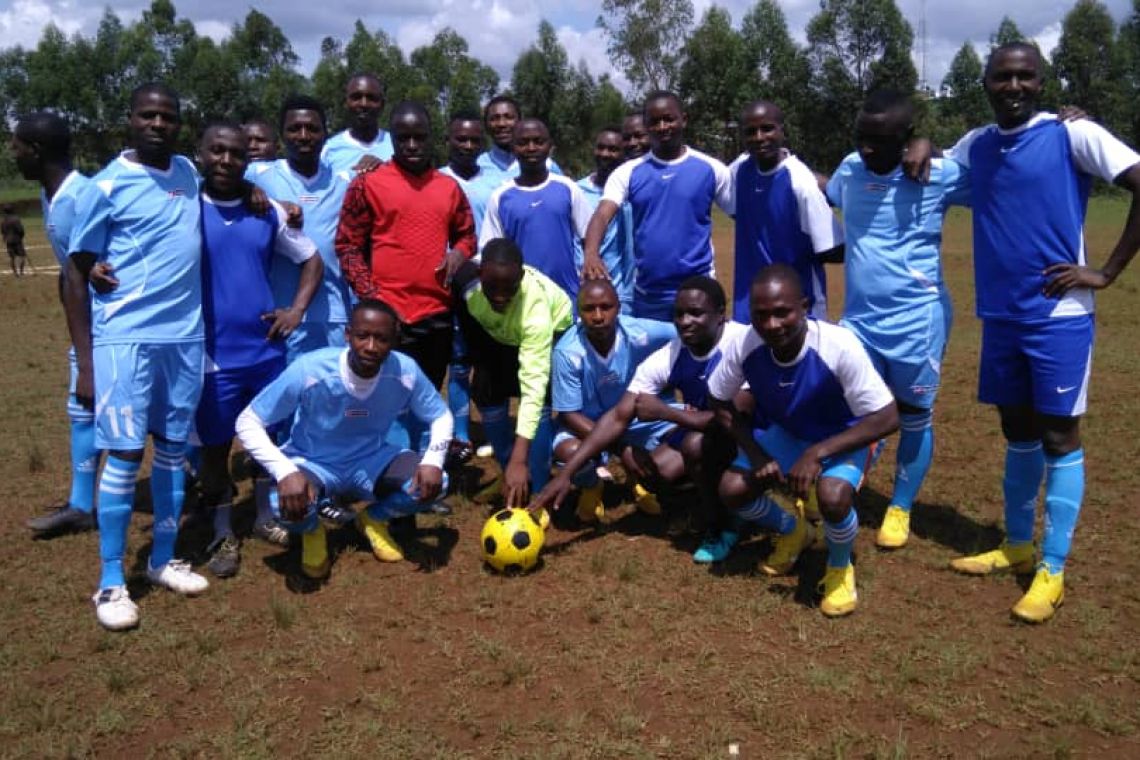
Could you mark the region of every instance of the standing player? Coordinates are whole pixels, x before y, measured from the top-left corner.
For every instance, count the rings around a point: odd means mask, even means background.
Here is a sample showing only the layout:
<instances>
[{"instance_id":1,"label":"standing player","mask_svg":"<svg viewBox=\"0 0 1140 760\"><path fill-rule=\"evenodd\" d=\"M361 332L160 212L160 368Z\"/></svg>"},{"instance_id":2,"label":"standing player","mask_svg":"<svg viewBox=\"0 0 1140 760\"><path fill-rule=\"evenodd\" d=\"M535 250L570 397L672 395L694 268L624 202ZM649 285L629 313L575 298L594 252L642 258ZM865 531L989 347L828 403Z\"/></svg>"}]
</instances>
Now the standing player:
<instances>
[{"instance_id":1,"label":"standing player","mask_svg":"<svg viewBox=\"0 0 1140 760\"><path fill-rule=\"evenodd\" d=\"M619 298L622 314L632 313L634 267L632 247L632 213L628 203L622 206L621 211L608 225L600 247L600 254ZM594 148L595 171L577 181L590 205L591 213L598 207L607 179L623 160L623 139L620 131L613 127L601 129L595 137Z\"/></svg>"},{"instance_id":2,"label":"standing player","mask_svg":"<svg viewBox=\"0 0 1140 760\"><path fill-rule=\"evenodd\" d=\"M92 189L88 178L73 170L70 155L70 136L66 122L58 114L40 110L21 118L14 131L11 146L16 165L25 179L40 182L45 232L61 268L60 295L67 311L67 299L74 295L82 299L70 309L90 311L86 288L65 288L64 279L69 273L68 251L78 208L82 206L84 195ZM90 356L90 331L79 331L69 348L70 384L67 408L70 424L71 489L67 502L48 513L28 521L28 526L38 537L95 528L94 501L99 452L95 445L95 423L89 401L92 395L90 365L84 368L85 388L78 389L79 370L77 354L88 360ZM89 400L86 406L79 401L80 397Z\"/></svg>"},{"instance_id":3,"label":"standing player","mask_svg":"<svg viewBox=\"0 0 1140 760\"><path fill-rule=\"evenodd\" d=\"M953 569L970 574L1029 570L1034 566L1033 526L1038 491L1045 478L1045 524L1041 560L1029 591L1011 608L1014 616L1029 623L1049 620L1064 600L1063 571L1083 497L1085 481L1079 422L1086 409L1094 330L1093 291L1110 286L1140 249L1140 156L1092 121L1060 121L1053 115L1036 111L1042 84L1042 59L1034 45L1014 42L994 49L986 63L984 84L997 124L970 131L948 155L969 169L973 214L977 312L983 323L979 399L997 405L1007 446L1004 489L1007 539L996 550L952 561ZM1130 192L1133 200L1122 234L1102 268L1088 266L1082 229L1092 177L1110 181Z\"/></svg>"},{"instance_id":4,"label":"standing player","mask_svg":"<svg viewBox=\"0 0 1140 760\"><path fill-rule=\"evenodd\" d=\"M580 279L580 242L590 218L589 205L580 187L571 180L549 171L547 163L552 148L547 126L537 119L526 118L515 125L513 144L519 167L519 175L495 190L488 203L486 215L480 234L480 248L493 239L505 237L513 241L522 250L525 263L544 273L564 290L570 299L576 298Z\"/></svg>"},{"instance_id":5,"label":"standing player","mask_svg":"<svg viewBox=\"0 0 1140 760\"><path fill-rule=\"evenodd\" d=\"M90 193L71 237L68 288L85 288L88 274L97 260L112 266L118 289L92 297L90 313L73 307L68 314L73 336L90 324L93 357L79 357L79 367L94 366L96 446L109 452L99 485L98 512L102 574L94 600L99 623L113 631L137 626L138 612L124 585L123 559L137 477L148 433L153 439L154 454L150 479L154 515L152 551L146 574L152 582L183 594L197 594L208 588L207 580L173 557L184 495L183 454L202 386L203 348L200 212L197 171L188 159L172 154L180 125L179 97L167 86L150 82L131 93L128 132L130 148L110 163L92 180L98 191Z\"/></svg>"},{"instance_id":6,"label":"standing player","mask_svg":"<svg viewBox=\"0 0 1140 760\"><path fill-rule=\"evenodd\" d=\"M253 398L285 369L285 341L301 322L308 305L321 284L323 264L314 244L299 231L287 226L287 212L275 202L267 215L255 215L242 201L247 160L247 141L240 127L221 122L205 128L197 151L203 172L202 209L202 264L206 362L202 396L196 412L196 433L201 445L200 483L203 506L213 509L214 538L209 548L208 569L219 578L235 576L240 566L240 544L232 531L232 483L229 471L229 458L237 416ZM256 517L253 534L278 544L286 537L272 516L268 496L269 483L260 476L255 483ZM276 308L269 275L274 259L300 267L299 285L288 308Z\"/></svg>"},{"instance_id":7,"label":"standing player","mask_svg":"<svg viewBox=\"0 0 1140 760\"><path fill-rule=\"evenodd\" d=\"M940 383L940 370L952 319L952 306L942 275L940 252L943 216L950 204L968 202L968 177L958 164L948 160L934 159L928 184L921 184L905 176L900 164L913 131L913 107L909 98L897 92L882 90L869 94L856 120L856 152L845 158L827 184L828 198L842 211L847 242L845 256L845 301L842 324L856 334L894 395L900 411L900 429L894 490L876 540L881 548L900 548L908 541L911 508L930 467L934 450L933 407Z\"/></svg>"},{"instance_id":8,"label":"standing player","mask_svg":"<svg viewBox=\"0 0 1140 760\"><path fill-rule=\"evenodd\" d=\"M625 159L632 160L646 154L650 149L650 142L649 133L645 126L643 113L628 114L623 120L621 129Z\"/></svg>"},{"instance_id":9,"label":"standing player","mask_svg":"<svg viewBox=\"0 0 1140 760\"><path fill-rule=\"evenodd\" d=\"M674 299L680 282L694 274L709 274L713 271L712 224L711 208L714 201L724 209L731 210L731 182L728 170L720 161L684 145L685 116L678 95L660 90L647 95L643 111L653 151L618 167L608 179L603 197L589 223L584 246L583 278L592 279L608 276L600 251L607 227L627 200L633 213L634 256L636 264L634 316L671 321Z\"/></svg>"},{"instance_id":10,"label":"standing player","mask_svg":"<svg viewBox=\"0 0 1140 760\"><path fill-rule=\"evenodd\" d=\"M15 277L22 277L27 263L27 256L24 243L25 231L21 220L15 213L14 206L6 205L2 210L3 215L0 219L0 235L4 240L10 260L11 271Z\"/></svg>"},{"instance_id":11,"label":"standing player","mask_svg":"<svg viewBox=\"0 0 1140 760\"><path fill-rule=\"evenodd\" d=\"M559 429L554 438L553 451L556 462L568 462L602 417L619 403L637 368L645 358L677 335L671 323L620 316L616 290L608 280L591 280L584 282L578 296L579 323L562 336L555 347L552 362L552 396ZM670 421L656 420L629 426L619 442L623 463L640 480L656 480L653 465L641 466L647 454L664 466L675 463L675 452L664 444L665 437L676 427ZM567 470L581 489L576 513L583 522L594 522L603 515L602 484L596 472L596 463L592 462ZM639 481L634 487L637 508L649 514L660 514L661 508L654 494Z\"/></svg>"},{"instance_id":12,"label":"standing player","mask_svg":"<svg viewBox=\"0 0 1140 760\"><path fill-rule=\"evenodd\" d=\"M269 168L250 178L271 198L300 206L303 214L303 232L318 247L324 268L322 284L305 313L304 321L288 336L287 343L289 361L302 353L322 347L343 345L350 295L337 258L334 243L341 206L351 177L347 172L337 172L319 159L326 134L325 112L320 103L309 96L293 95L286 99L280 112L280 122L286 157L270 163ZM293 302L300 282L300 267L278 260L270 270L277 307L288 308Z\"/></svg>"},{"instance_id":13,"label":"standing player","mask_svg":"<svg viewBox=\"0 0 1140 760\"><path fill-rule=\"evenodd\" d=\"M775 103L757 100L745 107L741 114L741 133L749 152L732 164L735 234L733 319L742 323L749 322L749 299L750 283L760 269L774 263L787 263L799 272L809 303L809 313L816 318L827 319L826 280L823 263L825 259L834 258L843 241L837 222L811 170L785 148L784 113Z\"/></svg>"},{"instance_id":14,"label":"standing player","mask_svg":"<svg viewBox=\"0 0 1140 760\"><path fill-rule=\"evenodd\" d=\"M276 160L278 156L277 133L273 124L269 120L257 117L242 124L242 129L248 144L248 155L250 166L254 162L263 161L270 162Z\"/></svg>"},{"instance_id":15,"label":"standing player","mask_svg":"<svg viewBox=\"0 0 1140 760\"><path fill-rule=\"evenodd\" d=\"M370 74L358 74L351 77L346 85L344 105L349 117L349 127L330 138L321 151L321 158L337 173L347 172L352 173L366 171L391 158L393 154L393 146L390 135L379 127L379 121L384 105L384 87L377 77Z\"/></svg>"},{"instance_id":16,"label":"standing player","mask_svg":"<svg viewBox=\"0 0 1140 760\"><path fill-rule=\"evenodd\" d=\"M393 350L398 341L399 318L384 302L363 299L354 306L346 337L347 349L328 348L303 355L254 399L238 418L237 431L243 446L275 479L281 516L291 530L302 535L301 572L310 579L323 580L330 568L325 531L315 507L320 497L343 497L373 501L356 519L378 560L388 562L402 561L403 553L388 531L388 520L428 509L446 487L442 467L452 429L452 420L442 399L412 359ZM430 443L422 455L384 443L394 421L408 410L431 428ZM269 436L266 426L289 421L290 428L288 441L280 449Z\"/></svg>"},{"instance_id":17,"label":"standing player","mask_svg":"<svg viewBox=\"0 0 1140 760\"><path fill-rule=\"evenodd\" d=\"M762 495L764 487L774 481L786 482L801 499L814 488L823 517L828 554L820 611L829 618L851 614L858 604L851 555L858 525L853 499L871 459L869 445L898 427L897 405L855 335L839 326L809 318L799 273L784 263L762 269L751 286L752 330L730 345L707 383L715 408L743 453L719 481L723 503L744 519L780 524L778 531L795 550L781 555L787 564L772 571L789 571L798 553L813 541L804 517L781 513L772 521L773 502ZM750 418L738 412L732 400L747 381L759 412L769 424L758 430Z\"/></svg>"},{"instance_id":18,"label":"standing player","mask_svg":"<svg viewBox=\"0 0 1140 760\"><path fill-rule=\"evenodd\" d=\"M484 125L492 140L490 148L478 157L478 165L486 174L498 177L498 185L519 175L520 169L514 149L514 133L516 125L522 118L521 107L515 99L506 95L495 95L484 108L483 115ZM560 167L549 156L545 164L552 174L562 174Z\"/></svg>"}]
</instances>

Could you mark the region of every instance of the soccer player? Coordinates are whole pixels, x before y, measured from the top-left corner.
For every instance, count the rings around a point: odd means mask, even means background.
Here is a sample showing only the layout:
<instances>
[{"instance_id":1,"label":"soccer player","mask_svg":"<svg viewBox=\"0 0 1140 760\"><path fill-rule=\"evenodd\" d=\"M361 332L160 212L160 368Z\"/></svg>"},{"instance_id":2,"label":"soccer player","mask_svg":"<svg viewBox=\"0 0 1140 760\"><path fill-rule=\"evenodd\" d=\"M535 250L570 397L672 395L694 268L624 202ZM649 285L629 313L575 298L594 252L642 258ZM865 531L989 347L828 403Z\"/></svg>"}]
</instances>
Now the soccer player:
<instances>
[{"instance_id":1,"label":"soccer player","mask_svg":"<svg viewBox=\"0 0 1140 760\"><path fill-rule=\"evenodd\" d=\"M366 298L353 307L344 349L326 348L299 357L240 414L236 427L243 446L274 478L281 517L290 530L302 536L301 573L314 580L326 579L330 567L325 530L318 516L316 504L321 497L343 497L373 501L356 519L378 561L401 562L404 553L388 531L388 520L427 510L446 488L442 467L452 429L452 420L442 399L413 359L394 350L399 340L399 318L393 309L384 303ZM430 427L430 443L422 455L385 443L391 425L408 410ZM290 420L289 439L279 448L267 432L267 426Z\"/></svg>"},{"instance_id":2,"label":"soccer player","mask_svg":"<svg viewBox=\"0 0 1140 760\"><path fill-rule=\"evenodd\" d=\"M733 319L744 324L749 321L749 298L750 284L756 273L765 266L780 262L789 264L799 272L809 301L809 313L820 319L827 319L826 280L823 263L825 259L834 259L842 240L840 229L813 172L785 147L784 114L776 104L766 101L755 101L742 109L740 129L748 152L732 164L735 234Z\"/></svg>"},{"instance_id":3,"label":"soccer player","mask_svg":"<svg viewBox=\"0 0 1140 760\"><path fill-rule=\"evenodd\" d=\"M731 179L727 168L720 161L684 145L685 115L677 94L657 90L646 97L643 112L652 148L651 152L619 166L608 179L602 200L590 220L584 243L583 278L592 279L609 276L601 256L601 245L609 224L628 200L633 214L634 258L636 263L634 316L671 321L674 299L680 282L695 274L710 274L713 270L711 206L715 202L727 211L731 211Z\"/></svg>"},{"instance_id":4,"label":"soccer player","mask_svg":"<svg viewBox=\"0 0 1140 760\"><path fill-rule=\"evenodd\" d=\"M351 177L347 172L337 172L319 159L326 135L325 112L320 103L309 96L293 95L286 99L281 109L279 121L286 157L272 162L270 167L250 178L269 196L279 201L295 204L302 209L304 234L317 245L324 266L322 284L305 313L304 320L287 338L287 360L317 348L343 345L350 294L339 264L334 243L341 206ZM292 304L299 285L301 267L278 260L271 269L271 279L277 307L286 308Z\"/></svg>"},{"instance_id":5,"label":"soccer player","mask_svg":"<svg viewBox=\"0 0 1140 760\"><path fill-rule=\"evenodd\" d=\"M92 357L77 357L80 368L94 366L96 447L109 452L97 492L102 574L94 599L98 621L107 629L120 630L138 625L138 612L126 589L123 562L137 476L148 434L152 437L154 452L150 481L154 515L152 551L146 574L152 582L183 594L197 594L208 588L207 580L173 557L184 495L183 454L202 386L203 348L200 210L197 172L190 160L172 153L181 123L179 96L163 84L147 83L131 93L128 129L129 149L109 163L92 181L98 190L89 194L71 236L68 288L85 289L87 276L97 260L112 266L118 286L113 292L92 295L90 313L72 308L68 324L91 325Z\"/></svg>"},{"instance_id":6,"label":"soccer player","mask_svg":"<svg viewBox=\"0 0 1140 760\"><path fill-rule=\"evenodd\" d=\"M531 483L537 492L549 479L552 431L550 415L550 390L551 350L558 337L573 325L572 306L564 291L538 270L524 265L522 252L514 242L503 237L487 242L477 274L473 265L466 265L457 278L457 288L464 294L460 318L473 362L472 395L482 419L484 431L504 472L503 489L507 506L525 506ZM513 436L509 419L509 402L512 396L520 397Z\"/></svg>"},{"instance_id":7,"label":"soccer player","mask_svg":"<svg viewBox=\"0 0 1140 760\"><path fill-rule=\"evenodd\" d=\"M506 95L495 95L484 108L483 115L484 125L492 140L490 148L479 156L477 161L480 168L490 176L498 176L498 184L516 177L521 171L514 149L514 131L517 124L522 118L521 107L515 99ZM548 157L546 163L551 173L559 175L563 173L557 163Z\"/></svg>"},{"instance_id":8,"label":"soccer player","mask_svg":"<svg viewBox=\"0 0 1140 760\"><path fill-rule=\"evenodd\" d=\"M90 180L72 168L70 152L70 133L63 118L51 112L38 111L21 118L14 129L11 146L16 165L25 179L40 182L45 232L61 268L60 295L66 311L66 299L76 293L82 300L71 308L90 311L86 288L65 289L63 280L69 273L68 253L78 207L82 206L84 194L91 189ZM90 332L80 330L69 349L70 383L67 408L70 425L71 488L66 502L44 515L30 519L27 525L38 537L89 530L95 527L94 507L96 478L100 453L95 444L95 423L89 401L92 396L90 364L84 367L83 377L86 386L77 394L80 374L77 353L87 360L90 356ZM89 402L86 406L79 401L80 395Z\"/></svg>"},{"instance_id":9,"label":"soccer player","mask_svg":"<svg viewBox=\"0 0 1140 760\"><path fill-rule=\"evenodd\" d=\"M552 407L557 414L558 430L553 441L553 452L556 462L568 462L602 416L618 404L641 362L677 335L672 324L620 315L616 289L609 280L592 280L584 282L578 294L579 322L560 339L554 349L552 364ZM618 444L626 468L640 479L649 479L653 467L643 468L638 461L647 455L667 457L671 451L663 442L676 425L665 420L629 424ZM582 522L594 522L603 515L602 486L593 461L569 471L580 490L576 514ZM660 514L661 509L656 496L639 481L634 488L637 507L648 514Z\"/></svg>"},{"instance_id":10,"label":"soccer player","mask_svg":"<svg viewBox=\"0 0 1140 760\"><path fill-rule=\"evenodd\" d=\"M851 614L858 604L851 554L859 523L852 503L870 460L869 445L898 428L898 413L894 400L856 336L845 328L809 318L800 275L785 263L762 268L751 286L751 330L725 348L724 355L707 382L712 402L722 423L729 428L742 453L720 480L720 495L725 505L744 519L779 526L777 544L793 543L795 551L781 552L789 560L781 571L790 570L796 556L814 539L803 516L784 512L774 515L775 503L763 496L763 488L775 481L784 482L802 499L814 488L823 517L828 554L820 611L829 618ZM746 381L767 427L759 429L732 402Z\"/></svg>"},{"instance_id":11,"label":"soccer player","mask_svg":"<svg viewBox=\"0 0 1140 760\"><path fill-rule=\"evenodd\" d=\"M646 154L650 149L649 133L645 126L643 113L634 113L626 116L623 120L621 129L624 151L626 160L632 160Z\"/></svg>"},{"instance_id":12,"label":"soccer player","mask_svg":"<svg viewBox=\"0 0 1140 760\"><path fill-rule=\"evenodd\" d=\"M349 117L349 127L330 138L321 151L321 158L337 173L347 172L352 173L369 171L382 162L388 161L393 156L393 146L390 135L379 126L379 121L384 105L384 87L377 77L363 73L352 76L346 84L344 105Z\"/></svg>"},{"instance_id":13,"label":"soccer player","mask_svg":"<svg viewBox=\"0 0 1140 760\"><path fill-rule=\"evenodd\" d=\"M219 122L204 129L198 150L204 181L202 193L202 264L206 362L202 395L196 411L196 434L201 445L200 482L203 506L213 510L214 537L207 551L210 557L206 567L219 579L236 575L240 566L240 543L232 531L232 483L229 471L229 458L238 413L285 368L285 340L298 325L321 283L323 266L314 244L299 231L288 226L286 210L274 202L268 214L258 216L243 204L243 179L248 164L247 139L239 126ZM256 516L254 534L276 544L288 540L273 516L268 498L269 480L259 476L255 482ZM301 267L299 283L289 308L276 308L268 272L276 259Z\"/></svg>"},{"instance_id":14,"label":"soccer player","mask_svg":"<svg viewBox=\"0 0 1140 760\"><path fill-rule=\"evenodd\" d=\"M1084 493L1085 477L1079 422L1086 409L1094 330L1092 292L1112 285L1140 247L1140 156L1097 124L1088 120L1064 121L1036 109L1042 86L1042 59L1036 48L1024 42L996 47L986 63L983 83L997 123L968 132L947 155L968 168L973 212L977 315L982 319L979 399L997 406L1007 446L1004 482L1006 540L995 550L951 561L954 570L980 575L1001 571L1028 571L1034 567L1033 526L1038 490L1045 479L1045 525L1041 560L1029 590L1011 609L1015 618L1034 623L1049 620L1064 600L1063 572ZM1101 269L1088 265L1082 229L1092 177L1112 182L1132 194L1132 203L1122 234Z\"/></svg>"},{"instance_id":15,"label":"soccer player","mask_svg":"<svg viewBox=\"0 0 1140 760\"><path fill-rule=\"evenodd\" d=\"M933 407L940 383L940 370L952 320L951 298L943 280L940 255L942 220L949 205L968 203L968 174L954 161L933 159L929 182L924 185L905 176L901 164L908 141L912 138L914 110L909 98L895 91L881 90L869 94L855 122L856 151L845 158L826 187L830 201L842 210L846 236L844 325L860 338L872 361L894 395L900 411L900 433L893 493L876 540L879 547L894 549L907 544L912 506L930 467L934 450Z\"/></svg>"},{"instance_id":16,"label":"soccer player","mask_svg":"<svg viewBox=\"0 0 1140 760\"><path fill-rule=\"evenodd\" d=\"M10 264L13 275L17 277L23 276L27 260L26 249L24 243L25 231L21 220L15 213L14 206L6 205L3 209L3 215L0 219L0 235L4 240L10 260Z\"/></svg>"},{"instance_id":17,"label":"soccer player","mask_svg":"<svg viewBox=\"0 0 1140 760\"><path fill-rule=\"evenodd\" d=\"M632 247L632 213L627 202L609 224L600 247L600 253L619 298L622 314L632 314L634 267ZM595 137L593 154L595 162L595 171L577 181L590 204L591 215L601 200L605 184L612 173L623 160L623 139L620 131L614 127L601 129Z\"/></svg>"},{"instance_id":18,"label":"soccer player","mask_svg":"<svg viewBox=\"0 0 1140 760\"><path fill-rule=\"evenodd\" d=\"M518 176L499 187L491 195L480 235L480 249L491 240L503 237L511 239L522 250L525 263L544 273L564 290L570 299L576 299L580 278L580 242L590 218L590 207L581 188L569 178L549 172L547 162L552 147L547 126L537 119L521 119L515 126L513 144L519 167Z\"/></svg>"},{"instance_id":19,"label":"soccer player","mask_svg":"<svg viewBox=\"0 0 1140 760\"><path fill-rule=\"evenodd\" d=\"M277 134L275 127L269 120L258 117L242 123L242 129L248 143L248 164L260 161L274 161L278 157Z\"/></svg>"}]
</instances>

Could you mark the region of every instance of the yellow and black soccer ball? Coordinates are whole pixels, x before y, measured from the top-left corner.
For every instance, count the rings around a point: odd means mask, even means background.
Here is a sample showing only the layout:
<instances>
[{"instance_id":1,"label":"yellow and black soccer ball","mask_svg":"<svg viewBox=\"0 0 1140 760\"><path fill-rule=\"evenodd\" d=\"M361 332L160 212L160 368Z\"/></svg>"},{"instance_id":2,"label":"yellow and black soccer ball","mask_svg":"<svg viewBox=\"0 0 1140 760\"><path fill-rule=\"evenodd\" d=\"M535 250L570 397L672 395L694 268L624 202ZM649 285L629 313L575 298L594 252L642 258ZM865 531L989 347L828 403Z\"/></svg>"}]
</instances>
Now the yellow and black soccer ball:
<instances>
[{"instance_id":1,"label":"yellow and black soccer ball","mask_svg":"<svg viewBox=\"0 0 1140 760\"><path fill-rule=\"evenodd\" d=\"M528 510L517 508L508 508L499 511L490 516L482 529L480 539L484 561L493 569L502 573L521 573L530 570L537 564L544 539L544 529Z\"/></svg>"}]
</instances>

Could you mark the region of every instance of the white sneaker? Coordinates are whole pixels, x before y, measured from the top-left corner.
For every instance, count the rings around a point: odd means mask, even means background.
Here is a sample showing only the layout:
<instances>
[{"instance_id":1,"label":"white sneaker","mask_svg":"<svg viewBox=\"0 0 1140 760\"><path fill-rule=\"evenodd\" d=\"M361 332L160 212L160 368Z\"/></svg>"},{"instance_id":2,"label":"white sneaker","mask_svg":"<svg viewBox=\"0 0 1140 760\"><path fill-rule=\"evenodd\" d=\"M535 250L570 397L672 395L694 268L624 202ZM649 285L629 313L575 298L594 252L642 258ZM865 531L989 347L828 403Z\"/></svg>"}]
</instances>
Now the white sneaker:
<instances>
[{"instance_id":1,"label":"white sneaker","mask_svg":"<svg viewBox=\"0 0 1140 760\"><path fill-rule=\"evenodd\" d=\"M159 568L153 568L148 565L147 576L150 581L155 584L184 595L193 595L201 593L208 588L207 578L192 571L189 563L184 560L172 560Z\"/></svg>"},{"instance_id":2,"label":"white sneaker","mask_svg":"<svg viewBox=\"0 0 1140 760\"><path fill-rule=\"evenodd\" d=\"M139 621L138 608L131 599L125 586L121 585L99 589L92 598L95 605L98 622L106 629L112 631L120 631L129 629L137 626Z\"/></svg>"}]
</instances>

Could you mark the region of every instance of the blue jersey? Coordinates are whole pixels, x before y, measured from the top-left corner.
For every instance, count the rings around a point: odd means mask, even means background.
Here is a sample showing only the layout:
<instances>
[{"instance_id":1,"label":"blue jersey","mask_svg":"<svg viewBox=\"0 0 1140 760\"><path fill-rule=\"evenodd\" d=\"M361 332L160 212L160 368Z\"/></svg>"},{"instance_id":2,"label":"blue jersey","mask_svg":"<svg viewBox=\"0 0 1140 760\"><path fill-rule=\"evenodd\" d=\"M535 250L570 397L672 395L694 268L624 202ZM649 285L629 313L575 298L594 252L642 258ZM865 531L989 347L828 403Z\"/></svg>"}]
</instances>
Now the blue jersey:
<instances>
[{"instance_id":1,"label":"blue jersey","mask_svg":"<svg viewBox=\"0 0 1140 760\"><path fill-rule=\"evenodd\" d=\"M348 365L348 349L326 348L307 353L292 362L281 375L255 397L249 407L266 426L292 419L288 440L282 448L287 455L327 463L359 460L372 454L383 444L393 423L407 410L427 424L449 413L446 404L414 360L394 350L385 361L376 377L368 379L356 377Z\"/></svg>"},{"instance_id":2,"label":"blue jersey","mask_svg":"<svg viewBox=\"0 0 1140 760\"><path fill-rule=\"evenodd\" d=\"M522 251L525 263L541 271L557 284L575 301L579 287L582 253L581 243L592 212L580 188L572 181L560 175L549 175L545 181L535 187L526 187L510 182L496 189L491 195L479 239L479 250L491 239L505 237L515 242Z\"/></svg>"},{"instance_id":3,"label":"blue jersey","mask_svg":"<svg viewBox=\"0 0 1140 760\"><path fill-rule=\"evenodd\" d=\"M627 304L632 302L635 272L632 245L632 210L627 202L621 206L619 211L607 228L600 249L601 257L621 302ZM593 213L602 199L603 187L596 185L592 174L582 178L578 181Z\"/></svg>"},{"instance_id":4,"label":"blue jersey","mask_svg":"<svg viewBox=\"0 0 1140 760\"><path fill-rule=\"evenodd\" d=\"M940 252L944 215L951 204L966 205L969 201L969 174L958 163L936 158L931 163L930 181L924 184L908 179L900 166L887 175L878 175L869 170L856 152L844 159L829 181L827 189L828 197L842 211L846 242L844 320L869 323L941 300L948 300L942 273Z\"/></svg>"},{"instance_id":5,"label":"blue jersey","mask_svg":"<svg viewBox=\"0 0 1140 760\"><path fill-rule=\"evenodd\" d=\"M96 190L87 193L69 244L69 253L87 252L112 265L120 285L108 294L91 293L93 345L120 343L169 343L201 340L203 336L201 309L201 237L197 171L187 158L173 155L168 170L157 170L129 159L125 154L114 159L92 179Z\"/></svg>"},{"instance_id":6,"label":"blue jersey","mask_svg":"<svg viewBox=\"0 0 1140 760\"><path fill-rule=\"evenodd\" d=\"M285 226L285 211L274 202L268 215L259 216L248 210L242 200L218 201L202 195L203 264L203 308L208 372L220 369L235 369L285 357L285 340L267 341L269 324L262 316L273 312L276 303L268 279L274 255L298 265L317 254L314 245L302 234Z\"/></svg>"},{"instance_id":7,"label":"blue jersey","mask_svg":"<svg viewBox=\"0 0 1140 760\"><path fill-rule=\"evenodd\" d=\"M314 178L304 177L293 170L286 159L277 159L251 179L272 199L298 204L304 213L303 232L317 247L324 265L323 283L315 295L305 316L305 322L346 323L348 310L351 301L349 288L342 275L334 244L341 206L351 177L346 173L334 171L323 162ZM271 270L271 281L277 307L288 307L292 302L300 277L299 267L291 263L276 260Z\"/></svg>"},{"instance_id":8,"label":"blue jersey","mask_svg":"<svg viewBox=\"0 0 1140 760\"><path fill-rule=\"evenodd\" d=\"M803 441L819 442L838 434L857 423L862 417L882 409L893 402L893 397L856 336L846 328L809 318L803 348L793 362L781 364L757 332L751 329L724 347L722 359L708 380L709 392L716 400L731 401L746 381L756 402L757 418L774 423Z\"/></svg>"},{"instance_id":9,"label":"blue jersey","mask_svg":"<svg viewBox=\"0 0 1140 760\"><path fill-rule=\"evenodd\" d=\"M45 233L61 268L66 266L70 248L70 243L79 212L87 202L83 196L93 188L90 179L75 170L67 175L50 200L41 190L41 207L43 212Z\"/></svg>"},{"instance_id":10,"label":"blue jersey","mask_svg":"<svg viewBox=\"0 0 1140 760\"><path fill-rule=\"evenodd\" d=\"M694 274L708 275L713 271L712 222L711 206L715 201L725 209L731 209L731 181L727 168L719 160L688 147L680 157L666 162L650 153L622 164L610 175L602 198L621 206L628 201L632 209L636 271L635 292L658 301L667 300L674 295L681 281Z\"/></svg>"},{"instance_id":11,"label":"blue jersey","mask_svg":"<svg viewBox=\"0 0 1140 760\"><path fill-rule=\"evenodd\" d=\"M989 319L1028 321L1093 313L1092 291L1083 288L1070 290L1059 299L1044 296L1045 268L1055 264L1086 264L1083 226L1091 178L1097 177L1110 182L1140 161L1140 156L1094 122L1084 120L1061 123L1053 114L1038 114L1019 128L1002 131L995 124L970 131L947 155L969 168L974 236L974 262L978 317Z\"/></svg>"},{"instance_id":12,"label":"blue jersey","mask_svg":"<svg viewBox=\"0 0 1140 760\"><path fill-rule=\"evenodd\" d=\"M736 322L726 322L719 340L712 350L704 356L696 356L681 341L679 337L673 339L646 359L637 369L628 389L629 393L640 394L661 395L669 389L679 390L687 407L699 410L708 410L708 380L722 358L724 346L740 338L751 329L747 326Z\"/></svg>"},{"instance_id":13,"label":"blue jersey","mask_svg":"<svg viewBox=\"0 0 1140 760\"><path fill-rule=\"evenodd\" d=\"M837 222L811 170L793 155L787 155L775 169L764 172L747 153L732 164L733 190L733 215L736 220L732 318L745 324L750 321L750 288L752 280L762 268L775 263L789 264L799 273L811 314L821 319L827 316L826 281L823 263L817 255L841 245L842 241Z\"/></svg>"},{"instance_id":14,"label":"blue jersey","mask_svg":"<svg viewBox=\"0 0 1140 760\"><path fill-rule=\"evenodd\" d=\"M369 143L363 143L353 137L348 130L337 133L327 140L322 149L321 160L326 163L337 173L347 172L351 175L354 167L364 155L372 155L384 162L390 160L394 152L390 134L386 130L380 129L375 139Z\"/></svg>"},{"instance_id":15,"label":"blue jersey","mask_svg":"<svg viewBox=\"0 0 1140 760\"><path fill-rule=\"evenodd\" d=\"M616 339L608 356L600 356L589 341L584 327L580 322L564 335L555 346L552 363L552 408L558 412L578 412L595 421L619 402L639 365L648 357L676 336L675 327L669 323L624 316L618 318Z\"/></svg>"},{"instance_id":16,"label":"blue jersey","mask_svg":"<svg viewBox=\"0 0 1140 760\"><path fill-rule=\"evenodd\" d=\"M480 154L477 158L477 167L489 177L493 177L496 185L513 179L519 176L520 171L517 159L511 151L505 151L493 144L490 149ZM547 168L552 174L559 175L564 174L554 158L547 158Z\"/></svg>"},{"instance_id":17,"label":"blue jersey","mask_svg":"<svg viewBox=\"0 0 1140 760\"><path fill-rule=\"evenodd\" d=\"M477 239L481 231L483 221L490 198L495 189L504 182L500 175L478 168L476 174L469 179L463 178L449 166L444 166L439 171L455 179L463 191L470 205L475 224Z\"/></svg>"}]
</instances>

